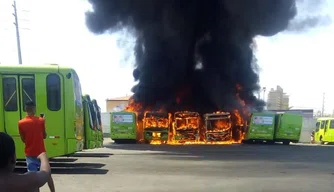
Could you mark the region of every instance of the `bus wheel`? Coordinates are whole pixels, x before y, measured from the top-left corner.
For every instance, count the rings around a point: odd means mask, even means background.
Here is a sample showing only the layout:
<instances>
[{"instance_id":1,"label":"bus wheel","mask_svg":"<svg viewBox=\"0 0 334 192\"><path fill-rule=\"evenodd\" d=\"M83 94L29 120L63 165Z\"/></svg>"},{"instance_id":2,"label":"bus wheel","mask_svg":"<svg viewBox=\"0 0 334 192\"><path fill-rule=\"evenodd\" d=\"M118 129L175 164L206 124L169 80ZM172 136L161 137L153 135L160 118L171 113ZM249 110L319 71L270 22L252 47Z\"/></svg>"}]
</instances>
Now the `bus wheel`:
<instances>
[{"instance_id":1,"label":"bus wheel","mask_svg":"<svg viewBox=\"0 0 334 192\"><path fill-rule=\"evenodd\" d=\"M283 141L283 145L289 145L290 143L290 141Z\"/></svg>"},{"instance_id":2,"label":"bus wheel","mask_svg":"<svg viewBox=\"0 0 334 192\"><path fill-rule=\"evenodd\" d=\"M320 139L320 144L323 145L326 143L322 140L322 136Z\"/></svg>"},{"instance_id":3,"label":"bus wheel","mask_svg":"<svg viewBox=\"0 0 334 192\"><path fill-rule=\"evenodd\" d=\"M266 141L267 144L272 145L276 143L273 141Z\"/></svg>"}]
</instances>

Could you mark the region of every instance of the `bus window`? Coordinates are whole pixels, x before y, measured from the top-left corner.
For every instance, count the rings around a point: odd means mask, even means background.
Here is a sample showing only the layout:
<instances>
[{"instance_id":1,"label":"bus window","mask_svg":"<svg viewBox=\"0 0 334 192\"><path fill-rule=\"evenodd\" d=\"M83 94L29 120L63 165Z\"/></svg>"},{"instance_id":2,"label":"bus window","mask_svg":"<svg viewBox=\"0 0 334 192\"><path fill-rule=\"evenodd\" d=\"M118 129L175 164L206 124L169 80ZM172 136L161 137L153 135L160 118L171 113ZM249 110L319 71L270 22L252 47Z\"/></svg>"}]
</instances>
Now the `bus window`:
<instances>
[{"instance_id":1,"label":"bus window","mask_svg":"<svg viewBox=\"0 0 334 192\"><path fill-rule=\"evenodd\" d=\"M6 111L16 111L18 110L17 99L17 91L16 86L17 88L16 82L16 78L12 77L7 77L9 78L3 78L3 94L4 106Z\"/></svg>"},{"instance_id":2,"label":"bus window","mask_svg":"<svg viewBox=\"0 0 334 192\"><path fill-rule=\"evenodd\" d=\"M35 104L35 80L31 78L22 78L21 82L22 84L22 93L23 99L22 97L23 103L25 103L29 101L33 101ZM22 104L23 110L24 112L25 110L25 108Z\"/></svg>"},{"instance_id":3,"label":"bus window","mask_svg":"<svg viewBox=\"0 0 334 192\"><path fill-rule=\"evenodd\" d=\"M79 78L75 72L73 72L74 87L74 91L76 103L77 105L81 106L82 102L82 93L81 86Z\"/></svg>"},{"instance_id":4,"label":"bus window","mask_svg":"<svg viewBox=\"0 0 334 192\"><path fill-rule=\"evenodd\" d=\"M316 130L314 131L318 131L319 130L320 122L317 122L316 125Z\"/></svg>"},{"instance_id":5,"label":"bus window","mask_svg":"<svg viewBox=\"0 0 334 192\"><path fill-rule=\"evenodd\" d=\"M60 78L58 74L49 74L46 78L47 99L47 106L50 111L56 111L60 110L61 106L61 82Z\"/></svg>"},{"instance_id":6,"label":"bus window","mask_svg":"<svg viewBox=\"0 0 334 192\"><path fill-rule=\"evenodd\" d=\"M330 123L330 127L328 128L333 129L334 129L334 120L331 120Z\"/></svg>"},{"instance_id":7,"label":"bus window","mask_svg":"<svg viewBox=\"0 0 334 192\"><path fill-rule=\"evenodd\" d=\"M97 128L95 127L96 125L96 112L92 103L90 101L88 105L91 116L91 117L93 128L93 129Z\"/></svg>"},{"instance_id":8,"label":"bus window","mask_svg":"<svg viewBox=\"0 0 334 192\"><path fill-rule=\"evenodd\" d=\"M91 110L89 106L89 104L87 105L88 107L87 106L89 118L89 124L90 128L94 130L94 127L92 114Z\"/></svg>"},{"instance_id":9,"label":"bus window","mask_svg":"<svg viewBox=\"0 0 334 192\"><path fill-rule=\"evenodd\" d=\"M321 121L321 125L320 129L324 129L325 127L325 121Z\"/></svg>"}]
</instances>

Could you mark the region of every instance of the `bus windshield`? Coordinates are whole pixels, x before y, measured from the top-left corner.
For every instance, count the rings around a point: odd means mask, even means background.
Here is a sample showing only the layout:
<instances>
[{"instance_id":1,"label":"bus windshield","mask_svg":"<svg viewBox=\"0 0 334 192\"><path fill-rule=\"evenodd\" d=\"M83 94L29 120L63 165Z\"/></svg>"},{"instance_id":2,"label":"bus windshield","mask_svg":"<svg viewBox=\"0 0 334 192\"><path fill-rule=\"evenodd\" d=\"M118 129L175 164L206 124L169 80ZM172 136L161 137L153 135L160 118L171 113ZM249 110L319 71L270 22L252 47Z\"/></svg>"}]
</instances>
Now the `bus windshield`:
<instances>
[{"instance_id":1,"label":"bus windshield","mask_svg":"<svg viewBox=\"0 0 334 192\"><path fill-rule=\"evenodd\" d=\"M113 114L113 123L120 123L118 124L124 123L129 124L134 123L134 118L132 114Z\"/></svg>"}]
</instances>

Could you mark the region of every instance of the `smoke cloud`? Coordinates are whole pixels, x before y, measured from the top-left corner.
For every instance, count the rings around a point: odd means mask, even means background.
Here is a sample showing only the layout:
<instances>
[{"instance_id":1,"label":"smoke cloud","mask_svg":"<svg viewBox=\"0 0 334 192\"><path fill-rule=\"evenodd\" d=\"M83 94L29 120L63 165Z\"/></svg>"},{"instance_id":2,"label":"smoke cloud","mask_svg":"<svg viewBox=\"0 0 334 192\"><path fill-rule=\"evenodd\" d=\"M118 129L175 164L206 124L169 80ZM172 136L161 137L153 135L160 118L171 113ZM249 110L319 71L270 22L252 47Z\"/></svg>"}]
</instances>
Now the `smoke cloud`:
<instances>
[{"instance_id":1,"label":"smoke cloud","mask_svg":"<svg viewBox=\"0 0 334 192\"><path fill-rule=\"evenodd\" d=\"M263 101L258 100L253 94L260 89L258 82L259 78L256 71L257 67L252 50L253 37L257 35L271 36L287 28L289 22L296 14L295 0L213 0L207 1L195 0L191 1L183 0L89 0L94 10L86 13L86 24L92 33L99 34L114 32L124 28L132 30L136 38L135 52L136 62L133 73L134 79L139 83L131 89L134 93L134 100L146 106L161 108L162 107L169 111L188 110L203 112L210 112L218 110L223 110L227 111L242 107L240 99L244 101L246 105L254 109L261 110L264 105Z\"/></svg>"},{"instance_id":2,"label":"smoke cloud","mask_svg":"<svg viewBox=\"0 0 334 192\"><path fill-rule=\"evenodd\" d=\"M294 19L290 21L290 22L286 30L287 33L299 33L306 32L311 29L313 29L319 27L324 27L328 26L332 23L332 19L329 12L324 9L327 5L328 5L326 0L297 0L296 5L298 9L298 13Z\"/></svg>"}]
</instances>

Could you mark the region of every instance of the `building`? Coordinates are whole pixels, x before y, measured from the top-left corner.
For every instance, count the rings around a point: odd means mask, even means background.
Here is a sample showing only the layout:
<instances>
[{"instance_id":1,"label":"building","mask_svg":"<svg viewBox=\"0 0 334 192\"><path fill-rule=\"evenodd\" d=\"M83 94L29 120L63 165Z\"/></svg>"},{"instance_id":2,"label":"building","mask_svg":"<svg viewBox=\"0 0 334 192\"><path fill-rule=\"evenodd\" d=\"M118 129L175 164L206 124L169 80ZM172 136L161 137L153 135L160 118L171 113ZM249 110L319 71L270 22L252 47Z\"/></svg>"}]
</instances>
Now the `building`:
<instances>
[{"instance_id":1,"label":"building","mask_svg":"<svg viewBox=\"0 0 334 192\"><path fill-rule=\"evenodd\" d=\"M120 110L124 109L127 105L131 96L125 96L123 97L114 98L108 99L106 101L106 108L107 112L117 111Z\"/></svg>"},{"instance_id":2,"label":"building","mask_svg":"<svg viewBox=\"0 0 334 192\"><path fill-rule=\"evenodd\" d=\"M278 86L277 86L275 91L273 88L269 91L267 101L267 110L285 110L289 109L289 96L284 93L282 87Z\"/></svg>"}]
</instances>

